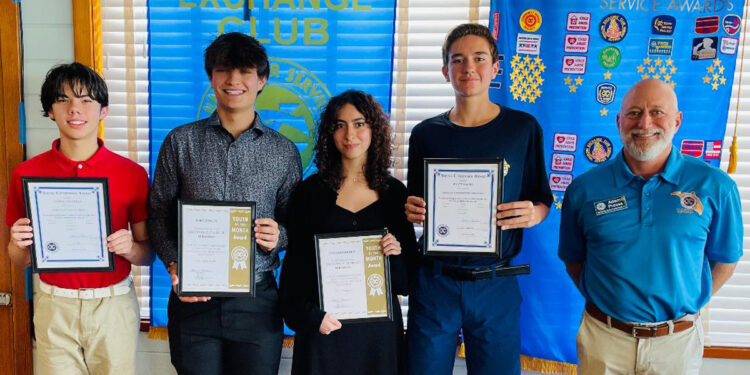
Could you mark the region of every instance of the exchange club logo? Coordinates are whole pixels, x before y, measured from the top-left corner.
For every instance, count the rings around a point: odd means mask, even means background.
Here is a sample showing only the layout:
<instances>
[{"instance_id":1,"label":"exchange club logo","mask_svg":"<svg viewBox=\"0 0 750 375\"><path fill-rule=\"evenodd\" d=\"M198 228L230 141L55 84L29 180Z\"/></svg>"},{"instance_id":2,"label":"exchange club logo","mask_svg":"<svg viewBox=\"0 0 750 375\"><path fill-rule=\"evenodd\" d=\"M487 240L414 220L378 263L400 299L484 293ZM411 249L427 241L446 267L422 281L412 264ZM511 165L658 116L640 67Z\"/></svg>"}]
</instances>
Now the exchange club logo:
<instances>
[{"instance_id":1,"label":"exchange club logo","mask_svg":"<svg viewBox=\"0 0 750 375\"><path fill-rule=\"evenodd\" d=\"M681 209L677 209L677 213L690 213L695 212L699 214L697 215L702 215L703 210L703 206L701 201L699 197L694 192L686 193L678 191L673 191L671 195L680 197L680 203L683 208Z\"/></svg>"},{"instance_id":2,"label":"exchange club logo","mask_svg":"<svg viewBox=\"0 0 750 375\"><path fill-rule=\"evenodd\" d=\"M534 9L528 9L521 14L519 21L521 28L525 31L529 32L533 32L537 31L540 27L542 22L542 18L540 13Z\"/></svg>"},{"instance_id":3,"label":"exchange club logo","mask_svg":"<svg viewBox=\"0 0 750 375\"><path fill-rule=\"evenodd\" d=\"M304 176L310 174L314 166L314 148L317 135L316 121L322 108L326 105L331 96L326 86L311 71L296 63L288 60L273 58L269 58L270 72L269 78L262 92L258 97L255 106L266 126L270 127L288 138L295 143L300 152ZM216 100L213 90L209 87L204 94L199 107L198 118L208 117L216 107Z\"/></svg>"}]
</instances>

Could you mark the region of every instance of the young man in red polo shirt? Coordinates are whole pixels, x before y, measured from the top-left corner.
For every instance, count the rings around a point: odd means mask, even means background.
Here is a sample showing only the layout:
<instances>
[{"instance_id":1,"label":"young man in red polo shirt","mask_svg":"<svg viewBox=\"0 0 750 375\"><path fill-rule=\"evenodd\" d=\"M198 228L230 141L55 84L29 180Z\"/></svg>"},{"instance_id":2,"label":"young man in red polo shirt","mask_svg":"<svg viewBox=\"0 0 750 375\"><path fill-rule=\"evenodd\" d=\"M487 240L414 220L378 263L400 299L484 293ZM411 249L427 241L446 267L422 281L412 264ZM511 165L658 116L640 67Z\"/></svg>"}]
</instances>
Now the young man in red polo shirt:
<instances>
[{"instance_id":1,"label":"young man in red polo shirt","mask_svg":"<svg viewBox=\"0 0 750 375\"><path fill-rule=\"evenodd\" d=\"M40 273L40 288L34 295L34 321L38 355L35 365L41 374L134 374L136 343L139 326L139 309L130 277L131 264L140 265L149 264L152 260L146 228L148 184L147 172L137 164L108 150L97 136L98 123L108 114L108 94L105 82L95 71L77 62L58 66L49 71L41 89L42 113L56 122L61 137L54 141L50 150L20 164L14 169L9 188L6 216L6 224L11 227L8 251L13 262L22 268L30 264L30 247L33 237L30 220L26 218L21 178L33 176L44 177L104 177L108 179L112 233L107 239L109 251L115 254L115 270L111 272L76 272Z\"/></svg>"}]
</instances>

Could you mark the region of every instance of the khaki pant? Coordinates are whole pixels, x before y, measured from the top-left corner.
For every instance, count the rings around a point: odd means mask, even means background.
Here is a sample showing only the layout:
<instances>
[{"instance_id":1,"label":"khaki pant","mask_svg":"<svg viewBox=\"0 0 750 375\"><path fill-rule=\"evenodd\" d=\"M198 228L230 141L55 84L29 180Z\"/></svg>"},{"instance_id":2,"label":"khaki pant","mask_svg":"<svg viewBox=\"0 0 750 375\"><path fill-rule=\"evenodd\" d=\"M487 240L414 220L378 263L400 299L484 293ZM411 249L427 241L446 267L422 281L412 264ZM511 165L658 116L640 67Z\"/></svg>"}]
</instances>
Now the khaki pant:
<instances>
[{"instance_id":1,"label":"khaki pant","mask_svg":"<svg viewBox=\"0 0 750 375\"><path fill-rule=\"evenodd\" d=\"M638 339L615 328L609 328L607 324L599 321L584 312L577 339L578 363L578 374L587 375L600 374L635 375L698 374L702 363L703 349L703 330L700 316L695 322L692 328L675 334L654 338Z\"/></svg>"},{"instance_id":2,"label":"khaki pant","mask_svg":"<svg viewBox=\"0 0 750 375\"><path fill-rule=\"evenodd\" d=\"M75 375L94 375L107 374L130 375L135 373L135 361L136 345L140 322L138 305L134 290L132 287L127 294L113 297L93 299L80 299L55 296L39 291L34 294L34 320L37 352L36 373L44 375L68 374Z\"/></svg>"}]
</instances>

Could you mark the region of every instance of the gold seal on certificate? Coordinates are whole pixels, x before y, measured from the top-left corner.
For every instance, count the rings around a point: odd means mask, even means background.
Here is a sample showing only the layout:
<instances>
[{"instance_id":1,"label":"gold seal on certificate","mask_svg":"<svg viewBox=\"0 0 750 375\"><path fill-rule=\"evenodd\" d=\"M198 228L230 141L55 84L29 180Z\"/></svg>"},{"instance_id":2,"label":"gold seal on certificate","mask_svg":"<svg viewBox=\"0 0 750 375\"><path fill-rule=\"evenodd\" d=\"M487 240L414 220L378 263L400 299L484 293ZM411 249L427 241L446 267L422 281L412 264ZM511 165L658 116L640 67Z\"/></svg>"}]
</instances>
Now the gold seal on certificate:
<instances>
[{"instance_id":1,"label":"gold seal on certificate","mask_svg":"<svg viewBox=\"0 0 750 375\"><path fill-rule=\"evenodd\" d=\"M502 234L496 223L497 204L502 203L505 164L503 159L425 159L424 164L424 196L427 212L424 224L424 254L429 255L475 256L479 255L501 256Z\"/></svg>"},{"instance_id":2,"label":"gold seal on certificate","mask_svg":"<svg viewBox=\"0 0 750 375\"><path fill-rule=\"evenodd\" d=\"M106 178L64 178L22 177L27 216L31 221L33 240L31 255L33 272L67 272L110 271L114 270L114 255L108 251L106 239L111 232L108 186Z\"/></svg>"},{"instance_id":3,"label":"gold seal on certificate","mask_svg":"<svg viewBox=\"0 0 750 375\"><path fill-rule=\"evenodd\" d=\"M392 320L392 311L389 266L388 258L383 253L379 242L385 234L385 230L367 231L315 235L320 308L344 323L362 321Z\"/></svg>"},{"instance_id":4,"label":"gold seal on certificate","mask_svg":"<svg viewBox=\"0 0 750 375\"><path fill-rule=\"evenodd\" d=\"M254 273L255 259L255 245L253 227L255 216L255 202L181 201L178 205L179 228L178 245L179 250L178 271L180 282L178 286L178 296L235 296L254 295L255 285Z\"/></svg>"}]
</instances>

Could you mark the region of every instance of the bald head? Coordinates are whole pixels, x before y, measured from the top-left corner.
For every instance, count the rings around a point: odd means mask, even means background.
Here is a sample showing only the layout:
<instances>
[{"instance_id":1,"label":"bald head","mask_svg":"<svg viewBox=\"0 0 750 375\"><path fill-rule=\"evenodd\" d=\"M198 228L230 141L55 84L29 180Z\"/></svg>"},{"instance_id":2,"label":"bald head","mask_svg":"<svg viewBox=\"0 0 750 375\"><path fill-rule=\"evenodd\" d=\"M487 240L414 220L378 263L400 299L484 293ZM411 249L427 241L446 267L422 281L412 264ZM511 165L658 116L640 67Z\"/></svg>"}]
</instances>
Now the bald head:
<instances>
[{"instance_id":1,"label":"bald head","mask_svg":"<svg viewBox=\"0 0 750 375\"><path fill-rule=\"evenodd\" d=\"M670 152L672 140L682 121L682 115L678 108L677 98L671 86L663 81L651 79L638 82L629 89L622 101L620 112L617 116L617 125L625 150L626 160L636 160L642 162L649 162L654 161L658 164L665 162Z\"/></svg>"},{"instance_id":2,"label":"bald head","mask_svg":"<svg viewBox=\"0 0 750 375\"><path fill-rule=\"evenodd\" d=\"M621 105L620 114L626 113L630 106L634 104L633 102L653 101L661 103L662 106L666 106L674 112L678 112L678 103L676 95L671 86L663 81L655 79L640 80L630 88L623 99Z\"/></svg>"}]
</instances>

